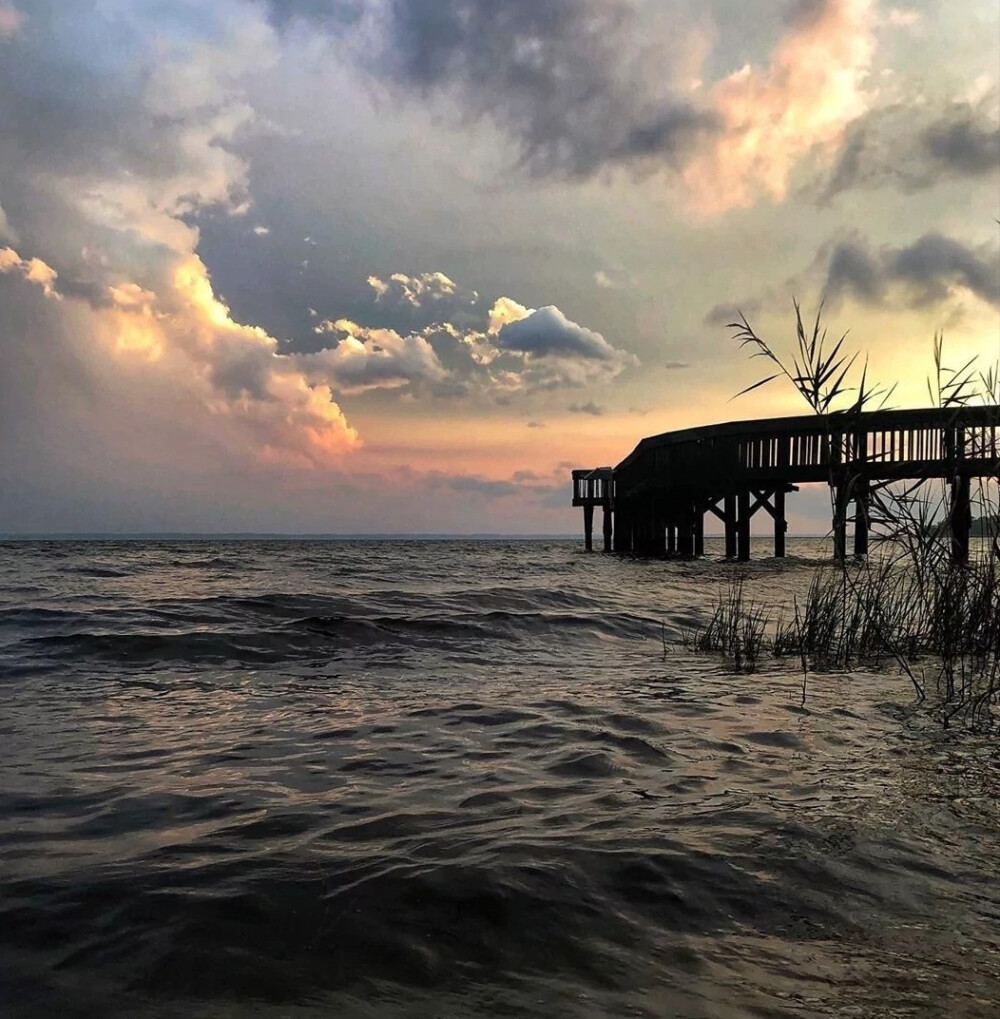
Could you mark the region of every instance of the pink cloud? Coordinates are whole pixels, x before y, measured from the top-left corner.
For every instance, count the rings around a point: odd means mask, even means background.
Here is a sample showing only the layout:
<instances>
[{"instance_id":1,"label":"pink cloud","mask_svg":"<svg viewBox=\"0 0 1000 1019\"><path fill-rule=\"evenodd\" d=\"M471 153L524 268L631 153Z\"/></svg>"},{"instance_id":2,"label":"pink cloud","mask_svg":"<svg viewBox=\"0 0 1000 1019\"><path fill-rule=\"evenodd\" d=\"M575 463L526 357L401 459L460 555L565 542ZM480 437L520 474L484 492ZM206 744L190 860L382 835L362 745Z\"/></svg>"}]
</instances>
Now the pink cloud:
<instances>
[{"instance_id":1,"label":"pink cloud","mask_svg":"<svg viewBox=\"0 0 1000 1019\"><path fill-rule=\"evenodd\" d=\"M710 87L708 99L726 127L709 149L692 160L682 173L697 209L709 214L750 205L763 195L779 201L786 193L795 167L815 150L831 154L841 145L846 127L869 108L872 97L865 87L876 46L877 11L873 0L825 0L817 11L799 16L777 43L768 67L747 65Z\"/></svg>"},{"instance_id":2,"label":"pink cloud","mask_svg":"<svg viewBox=\"0 0 1000 1019\"><path fill-rule=\"evenodd\" d=\"M18 33L26 19L24 14L10 3L0 0L0 40L9 39Z\"/></svg>"}]
</instances>

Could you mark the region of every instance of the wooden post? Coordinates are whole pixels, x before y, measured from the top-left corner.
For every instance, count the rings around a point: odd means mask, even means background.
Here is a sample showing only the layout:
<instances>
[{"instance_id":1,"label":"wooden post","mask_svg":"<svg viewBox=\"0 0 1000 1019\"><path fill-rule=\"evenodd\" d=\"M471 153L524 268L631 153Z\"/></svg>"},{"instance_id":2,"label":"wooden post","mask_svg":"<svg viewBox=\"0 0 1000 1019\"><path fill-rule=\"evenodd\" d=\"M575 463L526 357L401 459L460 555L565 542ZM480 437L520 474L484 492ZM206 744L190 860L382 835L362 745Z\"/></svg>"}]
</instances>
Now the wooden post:
<instances>
[{"instance_id":1,"label":"wooden post","mask_svg":"<svg viewBox=\"0 0 1000 1019\"><path fill-rule=\"evenodd\" d=\"M725 553L726 559L735 559L737 555L737 507L735 494L730 493L724 496Z\"/></svg>"},{"instance_id":2,"label":"wooden post","mask_svg":"<svg viewBox=\"0 0 1000 1019\"><path fill-rule=\"evenodd\" d=\"M628 511L619 502L616 506L616 515L615 528L613 536L613 547L615 553L624 555L630 552L630 523Z\"/></svg>"},{"instance_id":3,"label":"wooden post","mask_svg":"<svg viewBox=\"0 0 1000 1019\"><path fill-rule=\"evenodd\" d=\"M870 523L870 487L867 480L858 478L855 484L855 519L854 542L854 556L860 559L868 555Z\"/></svg>"},{"instance_id":4,"label":"wooden post","mask_svg":"<svg viewBox=\"0 0 1000 1019\"><path fill-rule=\"evenodd\" d=\"M632 530L631 549L633 555L641 557L647 554L648 516L643 506L637 505L630 517L630 521Z\"/></svg>"},{"instance_id":5,"label":"wooden post","mask_svg":"<svg viewBox=\"0 0 1000 1019\"><path fill-rule=\"evenodd\" d=\"M699 506L695 506L694 511L694 519L693 523L694 531L694 547L693 552L696 557L704 557L704 510Z\"/></svg>"},{"instance_id":6,"label":"wooden post","mask_svg":"<svg viewBox=\"0 0 1000 1019\"><path fill-rule=\"evenodd\" d=\"M955 477L951 483L951 504L950 521L952 562L956 564L967 564L969 560L971 521L971 479L967 477Z\"/></svg>"},{"instance_id":7,"label":"wooden post","mask_svg":"<svg viewBox=\"0 0 1000 1019\"><path fill-rule=\"evenodd\" d=\"M666 531L667 553L672 556L676 554L677 548L677 529L675 524L671 523L667 525Z\"/></svg>"},{"instance_id":8,"label":"wooden post","mask_svg":"<svg viewBox=\"0 0 1000 1019\"><path fill-rule=\"evenodd\" d=\"M609 500L605 499L603 506L603 551L607 553L611 552L613 539L613 515Z\"/></svg>"},{"instance_id":9,"label":"wooden post","mask_svg":"<svg viewBox=\"0 0 1000 1019\"><path fill-rule=\"evenodd\" d=\"M786 548L785 544L787 525L785 517L785 492L783 488L775 490L774 499L774 557L783 558L786 554Z\"/></svg>"},{"instance_id":10,"label":"wooden post","mask_svg":"<svg viewBox=\"0 0 1000 1019\"><path fill-rule=\"evenodd\" d=\"M681 521L678 530L678 552L681 556L690 557L694 552L694 538L692 510L690 505L685 504L682 508L681 515Z\"/></svg>"},{"instance_id":11,"label":"wooden post","mask_svg":"<svg viewBox=\"0 0 1000 1019\"><path fill-rule=\"evenodd\" d=\"M663 558L667 553L666 522L662 509L654 506L652 517L652 542L651 553L659 558Z\"/></svg>"},{"instance_id":12,"label":"wooden post","mask_svg":"<svg viewBox=\"0 0 1000 1019\"><path fill-rule=\"evenodd\" d=\"M738 516L737 529L738 533L737 550L737 561L745 562L750 560L750 491L744 487L738 494Z\"/></svg>"},{"instance_id":13,"label":"wooden post","mask_svg":"<svg viewBox=\"0 0 1000 1019\"><path fill-rule=\"evenodd\" d=\"M846 558L846 515L847 487L842 484L837 484L834 489L833 545L833 555L835 560L842 561Z\"/></svg>"},{"instance_id":14,"label":"wooden post","mask_svg":"<svg viewBox=\"0 0 1000 1019\"><path fill-rule=\"evenodd\" d=\"M592 502L589 502L583 506L584 512L585 547L588 552L593 550L593 528L594 506Z\"/></svg>"}]
</instances>

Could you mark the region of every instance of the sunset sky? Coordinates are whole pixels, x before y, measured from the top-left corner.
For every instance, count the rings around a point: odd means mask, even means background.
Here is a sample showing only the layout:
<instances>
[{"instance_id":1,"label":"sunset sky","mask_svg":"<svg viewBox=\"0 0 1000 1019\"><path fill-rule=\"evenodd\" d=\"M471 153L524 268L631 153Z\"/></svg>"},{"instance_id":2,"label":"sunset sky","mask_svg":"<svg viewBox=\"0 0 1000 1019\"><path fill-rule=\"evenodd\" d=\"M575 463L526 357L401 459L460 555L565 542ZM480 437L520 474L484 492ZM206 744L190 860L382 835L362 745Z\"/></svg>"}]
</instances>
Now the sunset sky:
<instances>
[{"instance_id":1,"label":"sunset sky","mask_svg":"<svg viewBox=\"0 0 1000 1019\"><path fill-rule=\"evenodd\" d=\"M739 310L783 353L793 349L792 296L811 314L823 297L829 329L870 355L869 376L898 385L892 406L925 405L933 336L943 330L947 362L1000 356L1000 7L996 0L920 0L900 6L866 0L59 0L0 0L0 531L573 532L581 525L569 502L568 468L619 462L643 435L708 422L806 411L792 392L776 386L729 399L761 374L725 328ZM822 492L789 499L792 531L823 529Z\"/></svg>"}]
</instances>

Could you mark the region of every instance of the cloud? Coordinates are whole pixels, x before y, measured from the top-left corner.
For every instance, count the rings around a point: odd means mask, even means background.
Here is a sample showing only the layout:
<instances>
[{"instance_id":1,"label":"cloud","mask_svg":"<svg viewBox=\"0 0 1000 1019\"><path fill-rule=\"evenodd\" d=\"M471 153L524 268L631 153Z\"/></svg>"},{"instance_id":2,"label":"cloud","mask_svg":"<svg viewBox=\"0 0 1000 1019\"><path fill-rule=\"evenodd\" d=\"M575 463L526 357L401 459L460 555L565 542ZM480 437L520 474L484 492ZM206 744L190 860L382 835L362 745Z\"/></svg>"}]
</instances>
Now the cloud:
<instances>
[{"instance_id":1,"label":"cloud","mask_svg":"<svg viewBox=\"0 0 1000 1019\"><path fill-rule=\"evenodd\" d=\"M507 498L523 494L524 488L514 480L495 480L473 475L449 475L442 472L433 471L428 474L427 481L430 487L443 487L455 492L490 498Z\"/></svg>"},{"instance_id":2,"label":"cloud","mask_svg":"<svg viewBox=\"0 0 1000 1019\"><path fill-rule=\"evenodd\" d=\"M896 103L874 110L851 126L836 164L817 192L820 201L825 202L844 192L857 189L894 186L906 193L926 189L950 179L975 179L997 174L1000 169L1000 128L996 124L995 95L973 102L957 102L942 106L918 106Z\"/></svg>"},{"instance_id":3,"label":"cloud","mask_svg":"<svg viewBox=\"0 0 1000 1019\"><path fill-rule=\"evenodd\" d=\"M25 15L8 0L0 0L0 42L13 38L21 29L26 19Z\"/></svg>"},{"instance_id":4,"label":"cloud","mask_svg":"<svg viewBox=\"0 0 1000 1019\"><path fill-rule=\"evenodd\" d=\"M569 320L557 307L547 306L504 324L497 335L497 345L503 350L539 358L559 356L588 360L615 361L619 359L619 353L601 335Z\"/></svg>"},{"instance_id":5,"label":"cloud","mask_svg":"<svg viewBox=\"0 0 1000 1019\"><path fill-rule=\"evenodd\" d=\"M572 413L582 414L592 416L603 416L605 412L604 408L591 401L582 404L576 403L569 405L568 410Z\"/></svg>"},{"instance_id":6,"label":"cloud","mask_svg":"<svg viewBox=\"0 0 1000 1019\"><path fill-rule=\"evenodd\" d=\"M561 464L547 473L524 469L515 471L507 478L490 478L477 474L451 473L440 471L431 471L422 477L416 479L418 484L430 490L444 490L475 498L482 501L514 499L518 498L535 505L564 507L567 503L569 484L568 467Z\"/></svg>"},{"instance_id":7,"label":"cloud","mask_svg":"<svg viewBox=\"0 0 1000 1019\"><path fill-rule=\"evenodd\" d=\"M849 296L869 305L900 303L908 307L918 308L945 301L959 291L971 293L986 303L1000 308L1000 254L995 249L971 247L937 233L927 233L908 246L873 249L861 238L841 240L820 254L826 261L826 292L831 297Z\"/></svg>"},{"instance_id":8,"label":"cloud","mask_svg":"<svg viewBox=\"0 0 1000 1019\"><path fill-rule=\"evenodd\" d=\"M535 310L503 295L488 306L476 291L466 289L441 272L428 272L413 276L397 273L384 277L370 276L368 282L375 294L373 323L381 311L397 319L400 307L412 321L410 329L396 329L386 325L361 324L346 319L324 320L314 327L315 335L335 338L333 346L313 353L298 362L314 371L322 367L330 384L349 394L414 385L422 396L461 399L485 393L501 403L533 391L576 387L612 379L637 359L611 345L598 333L570 320L554 305ZM419 311L415 321L409 310Z\"/></svg>"},{"instance_id":9,"label":"cloud","mask_svg":"<svg viewBox=\"0 0 1000 1019\"><path fill-rule=\"evenodd\" d=\"M9 222L3 206L0 204L0 241L6 241L15 244L19 242L19 236Z\"/></svg>"},{"instance_id":10,"label":"cloud","mask_svg":"<svg viewBox=\"0 0 1000 1019\"><path fill-rule=\"evenodd\" d=\"M377 389L395 389L421 382L430 383L443 382L448 374L431 345L423 336L410 334L405 337L390 329L368 329L348 320L341 319L335 322L325 320L316 327L316 332L339 335L337 345L312 354L295 355L296 363L312 376L326 379L328 383L346 394L356 394Z\"/></svg>"},{"instance_id":11,"label":"cloud","mask_svg":"<svg viewBox=\"0 0 1000 1019\"><path fill-rule=\"evenodd\" d=\"M32 30L8 40L0 67L0 116L7 132L0 156L5 208L17 213L18 250L3 248L2 268L58 300L59 314L25 316L20 340L49 351L53 362L71 356L101 393L88 407L89 427L127 442L127 431L142 432L145 408L128 395L144 391L147 408L172 402L224 447L249 461L325 465L359 444L358 434L346 421L327 380L308 373L261 328L236 322L214 291L208 270L197 253L200 215L241 216L247 211L248 164L232 148L244 132L265 128L241 92L241 77L274 63L274 31L240 5L224 0L207 15L211 41L178 31L164 8L121 7L108 22L100 9L83 3L48 13L42 4L32 9ZM9 299L31 308L30 294L14 288ZM0 376L4 398L13 378Z\"/></svg>"},{"instance_id":12,"label":"cloud","mask_svg":"<svg viewBox=\"0 0 1000 1019\"><path fill-rule=\"evenodd\" d=\"M682 173L697 207L708 214L749 205L762 195L778 201L786 195L793 170L801 160L815 151L831 155L839 149L849 125L868 110L872 97L865 89L876 46L877 10L873 0L804 0L793 6L787 28L765 68L748 64L710 87L708 95L725 128L711 144L686 165Z\"/></svg>"},{"instance_id":13,"label":"cloud","mask_svg":"<svg viewBox=\"0 0 1000 1019\"><path fill-rule=\"evenodd\" d=\"M797 165L811 157L834 158L850 124L869 110L876 92L867 85L881 27L907 28L913 19L899 10L882 19L876 0L796 0L767 58L708 81L710 40L733 15L727 4L710 3L693 10L682 5L667 19L658 4L613 0L361 0L352 3L314 0L271 0L272 20L287 31L303 18L322 26L354 63L405 100L431 103L438 112L455 113L459 124L488 119L515 142L520 166L535 175L587 178L614 169L663 174L703 214L716 214L766 198L782 200Z\"/></svg>"},{"instance_id":14,"label":"cloud","mask_svg":"<svg viewBox=\"0 0 1000 1019\"><path fill-rule=\"evenodd\" d=\"M885 19L887 24L893 27L908 28L913 28L922 24L924 20L923 16L919 11L909 8L891 8Z\"/></svg>"},{"instance_id":15,"label":"cloud","mask_svg":"<svg viewBox=\"0 0 1000 1019\"><path fill-rule=\"evenodd\" d=\"M275 19L285 27L297 17L318 21L339 38L354 37L369 56L361 61L377 77L393 83L402 95L445 98L458 102L469 120L488 117L517 140L522 166L537 174L591 175L606 164L653 156L672 160L715 125L713 113L696 108L685 95L665 94L650 83L670 77L663 69L683 47L683 40L656 48L634 44L644 31L637 8L625 0L398 0L376 3L318 3L313 0L271 0Z\"/></svg>"},{"instance_id":16,"label":"cloud","mask_svg":"<svg viewBox=\"0 0 1000 1019\"><path fill-rule=\"evenodd\" d=\"M920 142L930 158L942 168L958 176L975 177L997 172L1000 168L1000 128L984 120L974 108L966 103L951 109L949 114L927 128L920 137Z\"/></svg>"},{"instance_id":17,"label":"cloud","mask_svg":"<svg viewBox=\"0 0 1000 1019\"><path fill-rule=\"evenodd\" d=\"M17 273L30 282L38 286L46 296L59 299L60 295L55 291L55 286L58 275L50 266L40 259L34 257L25 259L20 256L13 248L0 248L0 273Z\"/></svg>"},{"instance_id":18,"label":"cloud","mask_svg":"<svg viewBox=\"0 0 1000 1019\"><path fill-rule=\"evenodd\" d=\"M705 325L715 327L728 327L731 323L740 321L741 314L751 317L759 312L761 307L761 302L756 299L750 299L738 304L725 302L717 304L710 309L703 319Z\"/></svg>"},{"instance_id":19,"label":"cloud","mask_svg":"<svg viewBox=\"0 0 1000 1019\"><path fill-rule=\"evenodd\" d=\"M503 324L493 339L496 349L520 362L517 369L494 374L494 381L499 389L522 388L528 390L545 390L580 387L597 382L607 382L638 362L634 356L613 346L600 334L569 320L561 310L553 305L530 311L517 304L515 313L521 315ZM496 320L496 307L490 321Z\"/></svg>"},{"instance_id":20,"label":"cloud","mask_svg":"<svg viewBox=\"0 0 1000 1019\"><path fill-rule=\"evenodd\" d=\"M663 367L668 370L682 370L690 367L690 362L678 360L669 360L663 363Z\"/></svg>"},{"instance_id":21,"label":"cloud","mask_svg":"<svg viewBox=\"0 0 1000 1019\"><path fill-rule=\"evenodd\" d=\"M613 290L623 290L631 288L634 284L632 277L624 270L609 268L597 270L594 274L594 281L599 288Z\"/></svg>"},{"instance_id":22,"label":"cloud","mask_svg":"<svg viewBox=\"0 0 1000 1019\"><path fill-rule=\"evenodd\" d=\"M442 272L430 272L411 277L402 273L393 273L386 282L375 275L368 277L368 283L376 293L377 300L393 300L419 308L426 304L453 300L457 293L457 285ZM472 292L470 300L474 301L478 295Z\"/></svg>"}]
</instances>

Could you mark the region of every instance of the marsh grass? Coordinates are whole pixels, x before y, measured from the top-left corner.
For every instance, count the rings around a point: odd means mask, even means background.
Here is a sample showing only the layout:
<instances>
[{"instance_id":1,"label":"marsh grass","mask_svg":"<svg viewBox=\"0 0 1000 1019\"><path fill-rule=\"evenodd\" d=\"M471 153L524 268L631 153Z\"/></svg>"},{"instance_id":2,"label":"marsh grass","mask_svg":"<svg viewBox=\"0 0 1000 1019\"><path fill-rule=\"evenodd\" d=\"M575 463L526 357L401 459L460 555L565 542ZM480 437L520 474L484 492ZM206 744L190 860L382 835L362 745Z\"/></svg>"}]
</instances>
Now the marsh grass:
<instances>
[{"instance_id":1,"label":"marsh grass","mask_svg":"<svg viewBox=\"0 0 1000 1019\"><path fill-rule=\"evenodd\" d=\"M739 576L730 583L729 587L716 596L712 613L707 622L688 631L684 638L685 647L693 651L720 653L731 660L736 672L753 672L765 651L774 651L768 636L771 614L764 605L747 596L744 577Z\"/></svg>"},{"instance_id":2,"label":"marsh grass","mask_svg":"<svg viewBox=\"0 0 1000 1019\"><path fill-rule=\"evenodd\" d=\"M692 650L724 654L739 672L755 669L764 657L797 657L803 670L803 702L808 672L897 665L909 678L919 702L928 701L946 726L956 719L972 727L992 726L1000 698L1000 462L991 478L980 481L973 495L973 512L985 522L981 539L969 564L954 563L948 524L950 505L947 481L873 485L870 515L872 554L860 561L841 561L818 569L803 600L777 611L752 599L741 576L719 594L708 622L690 632L685 642ZM790 381L816 414L835 415L842 425L853 415L882 407L893 391L867 385L867 363L843 349L846 333L830 346L819 312L811 329L807 329L795 303L797 352L787 366L754 331L745 317L730 325L740 345L774 365L775 371L743 390L745 394L781 377ZM942 335L934 336L933 371L927 382L932 401L943 410L1000 402L1000 367L978 372L974 359L953 370L944 363ZM860 378L853 382L852 372L862 363ZM831 497L832 515L843 512Z\"/></svg>"}]
</instances>

